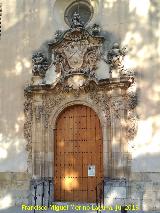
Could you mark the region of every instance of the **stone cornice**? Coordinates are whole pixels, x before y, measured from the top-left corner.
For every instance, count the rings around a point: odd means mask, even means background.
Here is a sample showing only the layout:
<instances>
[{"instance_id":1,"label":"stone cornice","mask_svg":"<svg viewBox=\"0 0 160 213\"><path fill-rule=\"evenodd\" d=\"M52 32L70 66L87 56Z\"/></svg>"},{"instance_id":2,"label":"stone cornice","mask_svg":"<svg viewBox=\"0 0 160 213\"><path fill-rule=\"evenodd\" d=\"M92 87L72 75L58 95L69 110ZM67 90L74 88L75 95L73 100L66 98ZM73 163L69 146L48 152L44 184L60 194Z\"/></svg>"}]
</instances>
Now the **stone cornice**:
<instances>
[{"instance_id":1,"label":"stone cornice","mask_svg":"<svg viewBox=\"0 0 160 213\"><path fill-rule=\"evenodd\" d=\"M93 85L96 87L102 88L101 89L105 87L106 89L110 90L114 88L126 88L126 89L130 87L130 85L134 82L134 78L132 77L122 77L120 78L115 78L101 79L96 81L92 80L90 81L86 84L81 87L82 88L84 88L92 84ZM57 83L53 85L54 84L46 84L34 85L30 85L25 88L25 92L30 92L28 93L37 92L52 91L56 89L56 87L63 88L63 84L58 82ZM72 89L71 87L70 89Z\"/></svg>"}]
</instances>

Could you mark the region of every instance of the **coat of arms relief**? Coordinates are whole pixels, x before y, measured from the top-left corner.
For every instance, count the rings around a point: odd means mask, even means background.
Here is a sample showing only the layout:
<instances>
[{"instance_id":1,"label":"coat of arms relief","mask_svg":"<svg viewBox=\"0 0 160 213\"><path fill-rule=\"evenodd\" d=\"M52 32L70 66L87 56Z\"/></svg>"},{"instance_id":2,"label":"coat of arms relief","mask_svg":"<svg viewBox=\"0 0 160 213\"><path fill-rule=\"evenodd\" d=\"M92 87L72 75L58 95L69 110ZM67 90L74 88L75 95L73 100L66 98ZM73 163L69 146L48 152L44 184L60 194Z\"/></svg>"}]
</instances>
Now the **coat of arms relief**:
<instances>
[{"instance_id":1,"label":"coat of arms relief","mask_svg":"<svg viewBox=\"0 0 160 213\"><path fill-rule=\"evenodd\" d=\"M59 39L55 42L49 44L49 48L51 52L52 57L55 60L51 63L55 65L55 70L59 77L59 79L58 80L63 82L64 85L64 80L66 80L69 86L73 86L70 82L74 83L74 79L78 79L77 80L78 83L80 78L79 88L85 81L85 78L92 78L96 79L95 72L97 68L98 61L100 60L101 56L101 50L104 39L104 38L98 35L96 36L91 35L83 26L80 21L77 18L77 22L74 21L72 26L70 30L66 31L64 34L60 35ZM76 16L77 14L74 15ZM75 21L75 16L74 18Z\"/></svg>"},{"instance_id":2,"label":"coat of arms relief","mask_svg":"<svg viewBox=\"0 0 160 213\"><path fill-rule=\"evenodd\" d=\"M63 85L67 85L69 86L68 82L73 82L73 79L81 79L81 84L79 84L79 88L82 83L86 82L88 79L97 82L98 80L95 72L98 68L98 64L101 60L105 62L109 68L110 78L115 77L133 76L133 74L130 70L126 70L123 64L123 60L127 52L125 48L121 48L118 43L114 43L111 48L111 49L106 52L102 52L104 40L104 37L100 36L100 27L95 23L90 29L86 29L81 21L79 14L75 13L72 20L72 25L70 29L64 32L58 30L55 35L54 41L48 44L49 48L49 55L48 64L46 58L41 52L34 54L32 59L33 63L33 77L38 76L43 79L45 78L45 74L48 69L52 69L54 66L54 70L57 74L56 83L63 82Z\"/></svg>"}]
</instances>

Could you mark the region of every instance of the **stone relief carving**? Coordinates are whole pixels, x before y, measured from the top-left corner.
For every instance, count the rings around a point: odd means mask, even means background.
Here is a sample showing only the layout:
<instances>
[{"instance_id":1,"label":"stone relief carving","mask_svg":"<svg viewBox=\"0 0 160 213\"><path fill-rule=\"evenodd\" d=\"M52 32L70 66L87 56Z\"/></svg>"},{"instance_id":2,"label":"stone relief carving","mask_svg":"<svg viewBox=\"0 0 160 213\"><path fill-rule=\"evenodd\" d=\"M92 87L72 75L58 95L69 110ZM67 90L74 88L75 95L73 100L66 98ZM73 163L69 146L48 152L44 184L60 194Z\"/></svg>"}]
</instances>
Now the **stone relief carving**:
<instances>
[{"instance_id":1,"label":"stone relief carving","mask_svg":"<svg viewBox=\"0 0 160 213\"><path fill-rule=\"evenodd\" d=\"M32 124L33 118L32 101L32 96L30 92L26 90L25 89L24 97L25 95L24 110L25 119L24 128L24 138L25 138L27 142L26 146L26 150L28 153L28 161L27 159L28 167L28 172L31 173L32 167L32 128L33 122Z\"/></svg>"},{"instance_id":2,"label":"stone relief carving","mask_svg":"<svg viewBox=\"0 0 160 213\"><path fill-rule=\"evenodd\" d=\"M98 84L98 81L94 74L86 76L84 75L77 75L79 74L71 76L66 80L64 78L59 81L59 91L62 91L67 93L71 92L76 96L74 97L78 97L80 94L80 93L85 91L86 93L87 91L89 92L91 88L91 84L92 85L96 83Z\"/></svg>"},{"instance_id":3,"label":"stone relief carving","mask_svg":"<svg viewBox=\"0 0 160 213\"><path fill-rule=\"evenodd\" d=\"M40 120L41 118L41 116L43 112L43 106L39 105L35 107L35 116L36 120Z\"/></svg>"},{"instance_id":4,"label":"stone relief carving","mask_svg":"<svg viewBox=\"0 0 160 213\"><path fill-rule=\"evenodd\" d=\"M59 30L57 30L54 36L55 42L59 40L62 36L63 35L63 31Z\"/></svg>"},{"instance_id":5,"label":"stone relief carving","mask_svg":"<svg viewBox=\"0 0 160 213\"><path fill-rule=\"evenodd\" d=\"M136 105L137 107L138 101L137 92L137 88L135 80L134 81L128 89L127 92L129 99L128 97L128 101L129 109L135 109Z\"/></svg>"},{"instance_id":6,"label":"stone relief carving","mask_svg":"<svg viewBox=\"0 0 160 213\"><path fill-rule=\"evenodd\" d=\"M43 101L43 123L45 128L48 128L48 120L52 112L56 107L57 109L59 105L66 97L67 93L65 92L60 92L60 93L55 95L54 93L50 95L46 95L46 96ZM110 123L110 97L106 94L104 94L98 93L98 88L97 88L94 90L93 91L91 86L91 91L88 95L89 99L92 100L93 104L94 105L98 105L100 110L104 112L107 121L108 120ZM69 92L70 96L74 97L75 99L79 97L80 95L85 94L85 89L78 92L78 90L73 90Z\"/></svg>"},{"instance_id":7,"label":"stone relief carving","mask_svg":"<svg viewBox=\"0 0 160 213\"><path fill-rule=\"evenodd\" d=\"M114 43L111 49L108 53L108 62L110 65L111 72L112 74L112 70L115 69L117 70L120 75L122 75L126 73L126 70L124 70L123 61L124 57L126 54L127 53L126 48L120 48L120 45L118 43Z\"/></svg>"},{"instance_id":8,"label":"stone relief carving","mask_svg":"<svg viewBox=\"0 0 160 213\"><path fill-rule=\"evenodd\" d=\"M72 19L72 24L71 28L80 27L84 27L84 24L81 20L81 19L80 15L76 12L75 12Z\"/></svg>"},{"instance_id":9,"label":"stone relief carving","mask_svg":"<svg viewBox=\"0 0 160 213\"><path fill-rule=\"evenodd\" d=\"M129 69L125 69L123 62L124 62L124 58L127 53L127 48L125 47L121 48L119 44L118 43L114 43L111 49L109 50L107 54L105 53L102 54L102 58L106 63L110 65L110 75L112 78L113 71L116 72L118 77L129 76L134 76L134 74L133 70Z\"/></svg>"},{"instance_id":10,"label":"stone relief carving","mask_svg":"<svg viewBox=\"0 0 160 213\"><path fill-rule=\"evenodd\" d=\"M38 52L34 54L33 53L32 60L33 67L32 70L33 76L39 76L43 78L43 76L44 78L49 65L48 64L47 58L44 56L42 52Z\"/></svg>"},{"instance_id":11,"label":"stone relief carving","mask_svg":"<svg viewBox=\"0 0 160 213\"><path fill-rule=\"evenodd\" d=\"M96 36L100 35L101 28L100 27L98 24L94 24L94 25L88 28L88 31L92 34L90 35Z\"/></svg>"},{"instance_id":12,"label":"stone relief carving","mask_svg":"<svg viewBox=\"0 0 160 213\"><path fill-rule=\"evenodd\" d=\"M125 106L124 99L121 97L114 97L116 98L112 98L111 102L111 106L113 119L120 119L121 117L121 110L124 110Z\"/></svg>"},{"instance_id":13,"label":"stone relief carving","mask_svg":"<svg viewBox=\"0 0 160 213\"><path fill-rule=\"evenodd\" d=\"M26 149L29 153L28 162L28 168L32 168L32 139L33 115L37 122L41 122L41 120L46 132L49 124L49 118L53 110L58 107L63 101L68 96L74 100L81 99L82 95L85 95L86 99L90 101L93 105L98 105L99 109L105 116L107 123L111 124L112 118L120 120L122 111L126 110L127 116L127 136L129 140L135 137L137 129L137 117L135 109L137 102L136 89L135 82L130 83L127 77L130 76L134 78L133 73L124 69L123 60L126 53L126 48L120 48L119 44L115 43L107 55L106 63L110 65L110 72L116 69L122 79L119 78L119 82L110 79L99 81L96 77L95 72L97 68L97 64L102 56L101 49L104 38L99 36L100 28L96 23L92 28L90 33L84 29L83 23L80 20L79 14L75 13L73 19L73 24L70 30L65 32L59 31L56 33L54 42L49 44L49 49L51 57L56 68L56 71L59 75L59 77L54 85L45 85L45 81L43 85L33 85L27 88L32 90L25 90L25 97L24 112L25 116L24 135L27 141ZM32 59L33 63L33 76L39 76L43 79L49 66L47 58L40 52L34 54ZM35 107L33 107L33 101L32 92L36 97L37 91L43 91L42 100L42 104ZM114 97L108 92L117 88L127 89L128 88L126 96L120 95L118 97Z\"/></svg>"},{"instance_id":14,"label":"stone relief carving","mask_svg":"<svg viewBox=\"0 0 160 213\"><path fill-rule=\"evenodd\" d=\"M54 93L50 95L45 96L44 100L43 101L43 121L45 128L48 128L48 120L51 113L55 108L56 106L57 108L59 104L66 98L66 94L61 92L59 92L59 93L55 95L55 93Z\"/></svg>"},{"instance_id":15,"label":"stone relief carving","mask_svg":"<svg viewBox=\"0 0 160 213\"><path fill-rule=\"evenodd\" d=\"M138 100L137 95L137 88L135 80L128 89L127 92L127 102L126 106L128 106L127 117L127 135L129 140L133 140L137 133L138 125L138 117L136 112L136 108Z\"/></svg>"},{"instance_id":16,"label":"stone relief carving","mask_svg":"<svg viewBox=\"0 0 160 213\"><path fill-rule=\"evenodd\" d=\"M126 54L126 48L120 48L120 45L118 43L114 43L111 49L108 53L108 59L110 63L111 63L113 67L115 67L119 66L119 62L120 64L121 62L123 59L123 58Z\"/></svg>"},{"instance_id":17,"label":"stone relief carving","mask_svg":"<svg viewBox=\"0 0 160 213\"><path fill-rule=\"evenodd\" d=\"M49 43L49 49L52 60L54 59L53 63L55 66L55 70L57 73L57 82L63 85L65 84L64 88L67 89L72 85L68 85L68 81L64 81L74 75L80 75L85 76L85 80L89 79L96 81L95 72L98 62L101 58L101 50L104 38L98 35L100 30L99 26L95 24L92 28L91 33L85 29L83 23L81 22L81 18L78 13L74 13L72 21L72 25L71 28L63 33L58 31L54 41L54 42Z\"/></svg>"},{"instance_id":18,"label":"stone relief carving","mask_svg":"<svg viewBox=\"0 0 160 213\"><path fill-rule=\"evenodd\" d=\"M55 61L54 63L56 67L56 72L60 74L61 78L75 74L82 74L89 75L95 71L97 66L97 63L100 58L100 51L101 45L102 43L101 38L95 38L91 37L87 31L83 31L83 33L79 31L74 31L66 34L64 39L63 42L58 45L54 50L54 55Z\"/></svg>"},{"instance_id":19,"label":"stone relief carving","mask_svg":"<svg viewBox=\"0 0 160 213\"><path fill-rule=\"evenodd\" d=\"M129 110L127 116L128 116L127 125L128 129L127 127L127 135L129 139L129 140L133 140L135 136L137 133L137 114L135 110Z\"/></svg>"},{"instance_id":20,"label":"stone relief carving","mask_svg":"<svg viewBox=\"0 0 160 213\"><path fill-rule=\"evenodd\" d=\"M69 88L71 88L75 90L79 90L82 86L83 88L84 83L85 85L86 79L85 80L84 76L80 75L77 75L72 77L70 77L67 81L67 85L68 83Z\"/></svg>"},{"instance_id":21,"label":"stone relief carving","mask_svg":"<svg viewBox=\"0 0 160 213\"><path fill-rule=\"evenodd\" d=\"M111 115L110 108L110 101L111 97L107 94L104 91L103 95L102 93L97 93L99 92L95 90L91 90L93 91L90 91L89 96L91 100L94 100L92 101L96 104L94 105L98 105L100 110L103 111L107 122L109 123L111 122L110 118L111 120L110 113Z\"/></svg>"}]
</instances>

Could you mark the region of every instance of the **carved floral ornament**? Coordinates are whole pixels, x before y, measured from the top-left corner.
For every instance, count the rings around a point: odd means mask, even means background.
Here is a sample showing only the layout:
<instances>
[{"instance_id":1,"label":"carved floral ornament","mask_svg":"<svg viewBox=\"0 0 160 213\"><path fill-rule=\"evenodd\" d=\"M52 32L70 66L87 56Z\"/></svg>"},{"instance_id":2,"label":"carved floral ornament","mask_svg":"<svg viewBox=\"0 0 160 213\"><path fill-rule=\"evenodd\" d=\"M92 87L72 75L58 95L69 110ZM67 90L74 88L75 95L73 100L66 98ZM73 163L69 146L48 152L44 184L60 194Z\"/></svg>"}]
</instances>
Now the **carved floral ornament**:
<instances>
[{"instance_id":1,"label":"carved floral ornament","mask_svg":"<svg viewBox=\"0 0 160 213\"><path fill-rule=\"evenodd\" d=\"M29 91L30 90L25 89L24 96L25 96L24 109L25 120L24 127L24 138L25 138L27 142L26 146L26 150L28 153L28 161L27 159L28 167L28 172L31 173L32 165L32 134L33 118L33 109L32 111L33 102L31 94Z\"/></svg>"},{"instance_id":2,"label":"carved floral ornament","mask_svg":"<svg viewBox=\"0 0 160 213\"><path fill-rule=\"evenodd\" d=\"M73 24L70 29L64 32L58 31L53 42L49 43L48 58L41 52L34 54L32 58L33 65L32 72L34 77L44 79L47 71L49 69L54 65L56 74L59 76L54 84L47 84L43 81L43 83L30 85L25 88L25 98L24 111L25 115L24 134L27 141L27 145L26 148L29 153L28 163L31 164L32 154L32 139L33 117L36 122L42 122L43 126L48 129L49 118L53 110L56 108L69 96L76 100L87 94L87 99L91 101L93 105L98 105L99 109L103 112L108 122L111 123L111 113L115 119L120 119L121 110L127 110L127 114L128 118L126 126L128 140L133 139L137 130L137 117L135 109L137 103L136 94L136 86L133 73L129 70L125 70L123 66L123 60L126 54L126 49L121 47L116 42L108 52L109 53L102 54L102 49L104 38L100 34L100 27L96 24L91 28L89 30L85 29L83 23L81 22L78 14L74 14L73 20ZM97 65L100 60L104 60L110 68L110 72L112 75L112 70L116 69L119 74L119 79L114 79L110 74L110 78L99 80L96 76L95 72L97 69ZM114 98L107 92L115 89L113 88L121 88L127 90L127 94L118 98ZM34 98L38 92L39 93L43 94L41 102L39 104L35 104ZM78 85L74 83L78 81Z\"/></svg>"}]
</instances>

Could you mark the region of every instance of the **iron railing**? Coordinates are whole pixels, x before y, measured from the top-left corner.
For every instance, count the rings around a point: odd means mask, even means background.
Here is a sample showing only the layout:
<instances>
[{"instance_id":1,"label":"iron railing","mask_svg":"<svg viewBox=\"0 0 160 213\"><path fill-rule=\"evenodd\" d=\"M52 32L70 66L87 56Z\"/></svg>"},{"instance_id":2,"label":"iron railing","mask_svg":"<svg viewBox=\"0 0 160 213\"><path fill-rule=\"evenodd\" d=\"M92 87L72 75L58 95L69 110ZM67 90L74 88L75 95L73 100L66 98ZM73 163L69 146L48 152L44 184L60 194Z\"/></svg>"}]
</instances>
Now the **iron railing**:
<instances>
[{"instance_id":1,"label":"iron railing","mask_svg":"<svg viewBox=\"0 0 160 213\"><path fill-rule=\"evenodd\" d=\"M104 188L105 182L103 179L96 187L96 203L97 207L99 207L101 208L100 209L101 209L102 205L104 206ZM97 209L97 213L101 212L101 210L100 211L99 209L99 208L98 208Z\"/></svg>"},{"instance_id":2,"label":"iron railing","mask_svg":"<svg viewBox=\"0 0 160 213\"><path fill-rule=\"evenodd\" d=\"M34 196L33 198L34 202L34 206L38 205L37 204L37 201L39 197L40 199L40 203L38 204L42 206L44 205L46 200L47 200L47 204L48 208L49 208L51 201L51 186L52 180L50 179L41 179L43 180L39 180L41 181L37 183L35 180L34 187ZM37 193L39 192L37 192L39 188L41 189L40 192L40 194ZM34 210L34 213L36 212L35 208ZM46 194L46 198L45 196Z\"/></svg>"}]
</instances>

